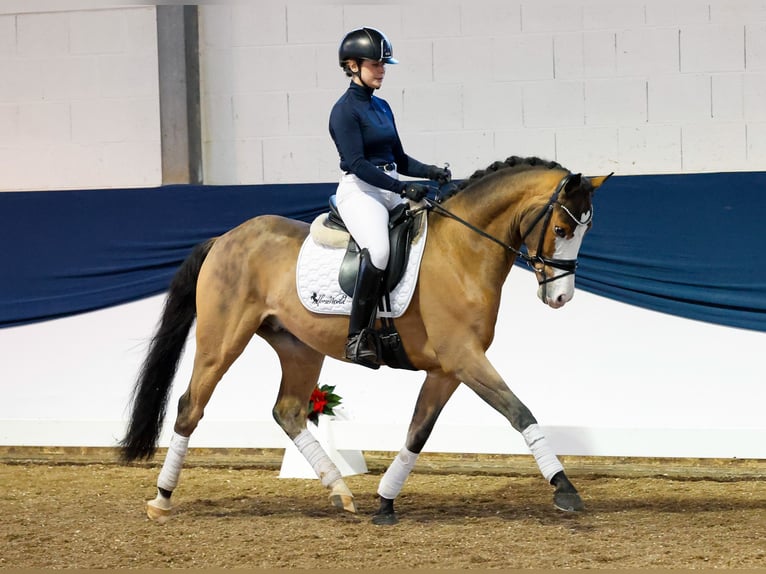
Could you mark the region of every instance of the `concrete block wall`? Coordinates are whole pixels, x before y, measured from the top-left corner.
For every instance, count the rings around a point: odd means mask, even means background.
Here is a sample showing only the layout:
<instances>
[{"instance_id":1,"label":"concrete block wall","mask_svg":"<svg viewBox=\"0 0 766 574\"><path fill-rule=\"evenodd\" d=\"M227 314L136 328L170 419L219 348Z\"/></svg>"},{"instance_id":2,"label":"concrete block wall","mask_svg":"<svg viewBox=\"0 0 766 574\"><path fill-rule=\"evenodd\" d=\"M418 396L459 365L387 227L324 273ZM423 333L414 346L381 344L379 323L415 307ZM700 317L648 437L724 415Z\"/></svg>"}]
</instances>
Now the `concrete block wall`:
<instances>
[{"instance_id":1,"label":"concrete block wall","mask_svg":"<svg viewBox=\"0 0 766 574\"><path fill-rule=\"evenodd\" d=\"M10 3L16 13L6 13L0 6L0 191L143 186L158 185L161 181L156 22L154 6L117 8L102 10L27 11L23 6L32 7L34 2L24 4Z\"/></svg>"},{"instance_id":2,"label":"concrete block wall","mask_svg":"<svg viewBox=\"0 0 766 574\"><path fill-rule=\"evenodd\" d=\"M586 173L678 173L766 169L766 2L759 0L588 0L552 1L492 0L416 1L381 4L281 2L201 6L205 171L208 183L262 183L333 181L338 178L337 155L326 129L329 109L348 84L336 61L337 46L345 31L364 25L378 27L389 36L401 65L389 66L384 86L378 94L392 104L406 151L425 162L449 162L458 178L507 155L541 155Z\"/></svg>"},{"instance_id":3,"label":"concrete block wall","mask_svg":"<svg viewBox=\"0 0 766 574\"><path fill-rule=\"evenodd\" d=\"M416 0L382 3L271 0L267 2L223 2L200 4L203 136L205 182L213 184L293 183L337 180L339 160L326 128L330 107L348 85L336 62L338 42L346 31L362 25L377 26L389 35L401 64L390 67L381 95L392 105L407 152L428 163L450 162L458 178L507 155L541 155L584 173L677 173L766 169L766 0ZM16 0L0 4L0 191L160 185L161 171L155 7L134 5L95 9L96 1L78 0L27 2Z\"/></svg>"}]
</instances>

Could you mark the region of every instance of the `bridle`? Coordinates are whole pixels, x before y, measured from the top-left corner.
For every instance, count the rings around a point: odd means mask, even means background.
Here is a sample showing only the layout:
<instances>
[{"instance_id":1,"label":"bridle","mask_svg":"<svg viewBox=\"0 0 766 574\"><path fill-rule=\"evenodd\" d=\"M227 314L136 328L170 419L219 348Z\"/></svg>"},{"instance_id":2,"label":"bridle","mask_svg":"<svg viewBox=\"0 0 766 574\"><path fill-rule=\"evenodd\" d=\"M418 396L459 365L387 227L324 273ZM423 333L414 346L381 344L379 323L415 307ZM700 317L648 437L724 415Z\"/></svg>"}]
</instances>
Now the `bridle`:
<instances>
[{"instance_id":1,"label":"bridle","mask_svg":"<svg viewBox=\"0 0 766 574\"><path fill-rule=\"evenodd\" d=\"M558 200L561 192L566 186L574 174L568 173L559 182L544 208L539 212L530 226L521 238L521 244L524 245L524 241L540 222L544 221L542 231L535 255L533 256L489 234L444 208L439 202L424 197L428 209L455 220L481 236L494 242L521 259L531 268L543 278L538 280L538 284L543 285L561 278L574 274L577 266L577 259L562 259L546 258L541 255L545 237L545 233L550 223L555 205L559 206L579 225L589 223L592 218L592 208L590 215L586 221L580 221ZM546 265L565 272L549 278L545 276L544 272ZM542 264L542 268L535 267Z\"/></svg>"}]
</instances>

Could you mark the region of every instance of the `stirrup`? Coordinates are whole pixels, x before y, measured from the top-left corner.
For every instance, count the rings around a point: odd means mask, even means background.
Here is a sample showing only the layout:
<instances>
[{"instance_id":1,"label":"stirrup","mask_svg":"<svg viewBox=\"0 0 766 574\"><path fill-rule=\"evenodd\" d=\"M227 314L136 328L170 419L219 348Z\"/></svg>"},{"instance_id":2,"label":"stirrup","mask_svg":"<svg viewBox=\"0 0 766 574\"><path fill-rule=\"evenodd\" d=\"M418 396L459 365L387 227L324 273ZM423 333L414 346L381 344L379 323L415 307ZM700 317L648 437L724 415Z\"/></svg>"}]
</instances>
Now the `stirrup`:
<instances>
[{"instance_id":1,"label":"stirrup","mask_svg":"<svg viewBox=\"0 0 766 574\"><path fill-rule=\"evenodd\" d=\"M366 367L373 369L377 369L381 366L378 361L377 339L373 331L365 329L355 335L349 336L346 346L345 355L346 359Z\"/></svg>"}]
</instances>

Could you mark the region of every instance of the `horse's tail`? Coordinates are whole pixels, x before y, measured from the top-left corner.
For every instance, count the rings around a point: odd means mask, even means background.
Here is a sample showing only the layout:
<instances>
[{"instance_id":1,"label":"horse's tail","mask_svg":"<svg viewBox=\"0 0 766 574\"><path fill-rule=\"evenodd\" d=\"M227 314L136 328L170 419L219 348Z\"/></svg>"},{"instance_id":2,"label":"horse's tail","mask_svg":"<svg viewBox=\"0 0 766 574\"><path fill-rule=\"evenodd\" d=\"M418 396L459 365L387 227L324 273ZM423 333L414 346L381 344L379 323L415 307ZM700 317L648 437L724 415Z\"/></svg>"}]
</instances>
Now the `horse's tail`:
<instances>
[{"instance_id":1,"label":"horse's tail","mask_svg":"<svg viewBox=\"0 0 766 574\"><path fill-rule=\"evenodd\" d=\"M154 455L165 414L171 386L189 332L196 316L196 290L197 280L201 267L215 240L211 239L196 246L177 271L170 285L159 324L150 342L148 353L141 368L132 396L132 411L126 435L120 443L122 461L129 462L138 459L149 459Z\"/></svg>"}]
</instances>

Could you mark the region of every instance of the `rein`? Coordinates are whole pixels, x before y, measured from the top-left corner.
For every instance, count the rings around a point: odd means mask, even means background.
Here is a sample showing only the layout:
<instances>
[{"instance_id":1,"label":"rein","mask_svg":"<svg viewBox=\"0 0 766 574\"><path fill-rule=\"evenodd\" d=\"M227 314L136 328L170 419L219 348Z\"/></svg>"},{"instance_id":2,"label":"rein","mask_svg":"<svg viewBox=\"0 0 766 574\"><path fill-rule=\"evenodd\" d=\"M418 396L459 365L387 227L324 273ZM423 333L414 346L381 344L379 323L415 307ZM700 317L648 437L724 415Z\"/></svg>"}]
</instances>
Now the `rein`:
<instances>
[{"instance_id":1,"label":"rein","mask_svg":"<svg viewBox=\"0 0 766 574\"><path fill-rule=\"evenodd\" d=\"M424 197L428 210L433 210L441 215L451 218L483 237L490 240L516 255L535 271L540 272L533 265L540 262L543 266L549 266L566 272L551 278L545 278L537 283L541 285L574 273L577 266L577 260L551 259L538 255L542 251L545 233L551 219L554 206L558 203L558 197L573 174L569 173L563 177L556 187L547 204L539 213L532 224L522 236L521 240L523 245L524 240L544 217L545 219L543 233L540 237L536 256L532 256L497 238L456 215L445 208L439 203ZM564 208L569 215L574 218L569 211Z\"/></svg>"}]
</instances>

